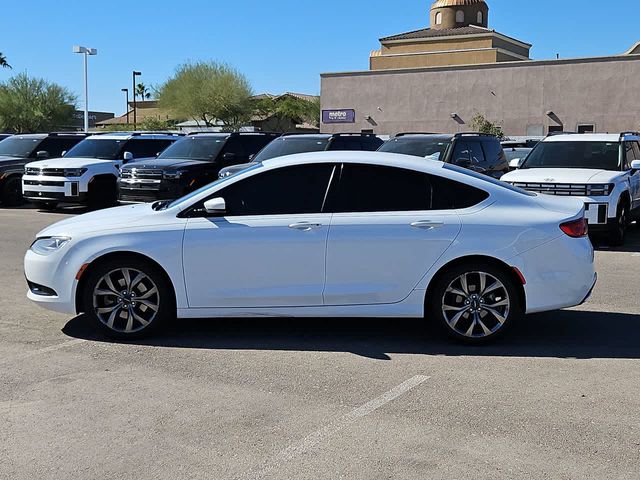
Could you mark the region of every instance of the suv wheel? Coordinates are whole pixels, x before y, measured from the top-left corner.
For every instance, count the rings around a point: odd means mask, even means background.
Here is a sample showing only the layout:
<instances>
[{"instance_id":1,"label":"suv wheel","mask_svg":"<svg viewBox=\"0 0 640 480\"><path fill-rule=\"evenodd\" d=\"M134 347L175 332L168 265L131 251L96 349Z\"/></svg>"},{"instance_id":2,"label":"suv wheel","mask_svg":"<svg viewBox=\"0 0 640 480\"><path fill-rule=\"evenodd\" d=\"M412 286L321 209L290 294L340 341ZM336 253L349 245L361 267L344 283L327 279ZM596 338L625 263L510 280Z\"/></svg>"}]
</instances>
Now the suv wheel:
<instances>
[{"instance_id":1,"label":"suv wheel","mask_svg":"<svg viewBox=\"0 0 640 480\"><path fill-rule=\"evenodd\" d=\"M469 344L484 344L494 340L503 334L520 312L519 297L513 281L503 270L490 264L477 263L475 264L461 265L451 268L438 279L429 299L428 311L446 333L455 340Z\"/></svg>"},{"instance_id":2,"label":"suv wheel","mask_svg":"<svg viewBox=\"0 0 640 480\"><path fill-rule=\"evenodd\" d=\"M0 197L0 199L4 205L9 206L18 206L24 204L24 199L22 193L22 183L21 179L19 175L14 175L6 179L4 183Z\"/></svg>"},{"instance_id":3,"label":"suv wheel","mask_svg":"<svg viewBox=\"0 0 640 480\"><path fill-rule=\"evenodd\" d=\"M94 327L108 337L121 339L136 338L147 335L156 330L174 314L172 291L164 275L153 265L135 258L125 258L121 260L109 261L99 265L90 271L82 293L84 309Z\"/></svg>"},{"instance_id":4,"label":"suv wheel","mask_svg":"<svg viewBox=\"0 0 640 480\"><path fill-rule=\"evenodd\" d=\"M627 203L623 201L618 206L616 219L610 234L610 244L613 246L620 246L624 245L626 233L629 223L629 211Z\"/></svg>"}]
</instances>

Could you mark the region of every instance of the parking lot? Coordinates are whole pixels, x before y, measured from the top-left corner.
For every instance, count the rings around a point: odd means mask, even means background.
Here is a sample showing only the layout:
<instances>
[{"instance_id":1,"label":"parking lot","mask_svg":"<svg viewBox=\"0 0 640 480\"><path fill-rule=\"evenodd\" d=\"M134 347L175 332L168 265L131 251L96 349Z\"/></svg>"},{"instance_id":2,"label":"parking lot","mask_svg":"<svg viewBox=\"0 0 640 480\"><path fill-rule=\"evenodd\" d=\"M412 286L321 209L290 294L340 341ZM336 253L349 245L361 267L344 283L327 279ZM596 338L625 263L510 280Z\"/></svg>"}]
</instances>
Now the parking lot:
<instances>
[{"instance_id":1,"label":"parking lot","mask_svg":"<svg viewBox=\"0 0 640 480\"><path fill-rule=\"evenodd\" d=\"M588 479L638 479L640 462L640 228L634 226L624 249L599 248L596 257L600 280L590 301L579 308L527 317L494 346L475 348L451 344L430 327L414 320L327 320L277 319L193 320L177 322L158 338L132 343L112 343L96 336L82 320L42 310L26 301L21 257L39 230L76 212L43 213L29 207L0 210L0 461L0 478L127 478L148 479L205 478L384 479L388 478L491 479L573 478Z\"/></svg>"}]
</instances>

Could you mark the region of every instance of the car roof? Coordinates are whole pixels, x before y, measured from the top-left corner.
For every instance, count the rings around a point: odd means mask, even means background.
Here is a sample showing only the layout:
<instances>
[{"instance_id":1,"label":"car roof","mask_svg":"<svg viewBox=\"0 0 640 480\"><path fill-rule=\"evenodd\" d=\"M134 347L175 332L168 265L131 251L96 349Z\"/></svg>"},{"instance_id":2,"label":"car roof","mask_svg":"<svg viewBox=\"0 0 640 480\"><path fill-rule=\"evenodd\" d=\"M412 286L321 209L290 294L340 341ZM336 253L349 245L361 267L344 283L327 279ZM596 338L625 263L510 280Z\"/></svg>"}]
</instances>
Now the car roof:
<instances>
[{"instance_id":1,"label":"car roof","mask_svg":"<svg viewBox=\"0 0 640 480\"><path fill-rule=\"evenodd\" d=\"M94 134L87 138L102 140L128 140L134 138L161 140L171 139L176 140L183 137L185 135L172 133L136 132L112 132L114 133Z\"/></svg>"},{"instance_id":2,"label":"car roof","mask_svg":"<svg viewBox=\"0 0 640 480\"><path fill-rule=\"evenodd\" d=\"M614 142L616 143L621 141L621 134L594 133L596 134L559 134L546 137L542 142Z\"/></svg>"},{"instance_id":3,"label":"car roof","mask_svg":"<svg viewBox=\"0 0 640 480\"><path fill-rule=\"evenodd\" d=\"M400 133L390 139L391 140L396 140L404 138L421 138L437 140L450 140L454 138L454 134L440 134L418 133Z\"/></svg>"}]
</instances>

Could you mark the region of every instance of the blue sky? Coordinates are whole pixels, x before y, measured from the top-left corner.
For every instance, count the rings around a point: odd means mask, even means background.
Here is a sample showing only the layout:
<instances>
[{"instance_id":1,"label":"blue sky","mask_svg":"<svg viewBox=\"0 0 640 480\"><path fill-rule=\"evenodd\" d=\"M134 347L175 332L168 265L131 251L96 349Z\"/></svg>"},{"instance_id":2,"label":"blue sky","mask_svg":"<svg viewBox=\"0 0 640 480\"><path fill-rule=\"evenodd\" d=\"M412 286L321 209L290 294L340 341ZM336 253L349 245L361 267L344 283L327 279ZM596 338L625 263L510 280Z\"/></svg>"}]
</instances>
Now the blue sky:
<instances>
[{"instance_id":1,"label":"blue sky","mask_svg":"<svg viewBox=\"0 0 640 480\"><path fill-rule=\"evenodd\" d=\"M24 72L62 84L77 94L82 105L82 56L70 53L74 43L97 48L100 55L90 58L90 108L122 114L124 110L124 95L119 89L130 86L132 69L142 70L144 84L160 84L170 76L177 65L189 60L216 60L229 63L247 75L256 93L293 91L318 94L320 89L319 73L368 69L368 52L379 47L377 38L428 26L429 0L271 0L190 0L186 1L142 0L98 2L83 0L32 0L20 2L2 2L3 25L0 34L0 50L14 67L14 71L0 70L0 82L14 74ZM596 56L622 53L640 38L638 29L637 0L598 2L591 0L488 0L490 8L490 28L533 44L532 57L537 59L552 58L558 53L563 57Z\"/></svg>"}]
</instances>

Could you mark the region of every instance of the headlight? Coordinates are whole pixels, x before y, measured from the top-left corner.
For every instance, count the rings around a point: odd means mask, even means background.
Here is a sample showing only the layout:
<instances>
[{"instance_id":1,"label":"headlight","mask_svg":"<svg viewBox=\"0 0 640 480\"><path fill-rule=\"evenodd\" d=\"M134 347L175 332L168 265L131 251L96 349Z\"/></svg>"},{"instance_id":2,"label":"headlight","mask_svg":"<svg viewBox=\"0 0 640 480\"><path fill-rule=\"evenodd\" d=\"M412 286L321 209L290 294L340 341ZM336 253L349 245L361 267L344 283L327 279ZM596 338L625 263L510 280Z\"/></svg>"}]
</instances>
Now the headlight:
<instances>
[{"instance_id":1,"label":"headlight","mask_svg":"<svg viewBox=\"0 0 640 480\"><path fill-rule=\"evenodd\" d=\"M79 177L86 173L87 169L85 168L72 168L68 169L64 169L64 176L67 177Z\"/></svg>"},{"instance_id":2,"label":"headlight","mask_svg":"<svg viewBox=\"0 0 640 480\"><path fill-rule=\"evenodd\" d=\"M71 240L69 237L43 237L35 240L30 248L34 253L41 255L48 255L60 249L65 245Z\"/></svg>"},{"instance_id":3,"label":"headlight","mask_svg":"<svg viewBox=\"0 0 640 480\"><path fill-rule=\"evenodd\" d=\"M182 177L187 172L182 170L177 170L179 171L171 172L167 172L163 173L163 178L166 179L178 179Z\"/></svg>"}]
</instances>

